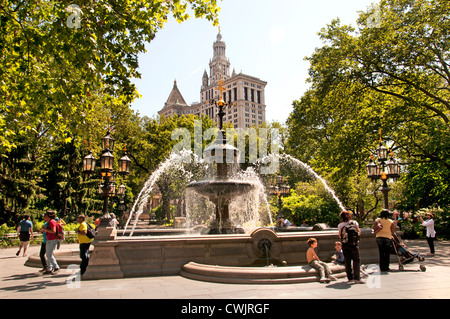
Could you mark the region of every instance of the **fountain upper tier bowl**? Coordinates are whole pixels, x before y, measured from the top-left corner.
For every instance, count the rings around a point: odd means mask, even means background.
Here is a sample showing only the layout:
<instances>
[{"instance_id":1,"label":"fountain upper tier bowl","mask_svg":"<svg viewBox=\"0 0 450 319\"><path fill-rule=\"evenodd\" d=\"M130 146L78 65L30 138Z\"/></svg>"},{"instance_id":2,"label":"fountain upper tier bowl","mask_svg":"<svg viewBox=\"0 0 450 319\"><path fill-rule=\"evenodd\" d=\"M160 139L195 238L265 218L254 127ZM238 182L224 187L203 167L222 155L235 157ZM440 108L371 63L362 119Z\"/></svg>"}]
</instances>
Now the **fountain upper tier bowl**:
<instances>
[{"instance_id":1,"label":"fountain upper tier bowl","mask_svg":"<svg viewBox=\"0 0 450 319\"><path fill-rule=\"evenodd\" d=\"M207 180L203 181L190 183L187 187L193 189L199 194L209 198L211 200L222 198L231 199L237 196L244 195L246 194L255 188L255 184L254 183L238 180Z\"/></svg>"}]
</instances>

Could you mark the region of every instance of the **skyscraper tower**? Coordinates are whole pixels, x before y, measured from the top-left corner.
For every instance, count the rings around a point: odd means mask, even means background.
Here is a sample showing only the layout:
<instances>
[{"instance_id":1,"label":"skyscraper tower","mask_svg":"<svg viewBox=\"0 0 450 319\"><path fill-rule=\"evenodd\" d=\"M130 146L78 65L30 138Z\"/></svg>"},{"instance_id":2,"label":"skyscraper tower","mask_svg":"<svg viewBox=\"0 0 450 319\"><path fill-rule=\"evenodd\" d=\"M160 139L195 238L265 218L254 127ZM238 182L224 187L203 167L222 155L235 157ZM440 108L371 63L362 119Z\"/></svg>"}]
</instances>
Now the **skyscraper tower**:
<instances>
[{"instance_id":1,"label":"skyscraper tower","mask_svg":"<svg viewBox=\"0 0 450 319\"><path fill-rule=\"evenodd\" d=\"M218 111L215 106L208 103L213 99L217 100L222 99L227 102L231 102L234 105L226 110L226 115L223 119L225 123L231 123L234 128L245 128L260 125L265 121L265 87L268 83L258 78L233 71L230 75L230 62L226 55L226 45L219 30L216 40L213 44L213 56L209 63L209 77L206 69L203 74L200 91L200 101L191 105L187 105L182 96L175 82L171 93L162 110L157 113L165 117L176 115L184 115L193 114L198 115L205 114L214 120L218 121L217 113ZM222 92L218 91L219 81L222 83Z\"/></svg>"}]
</instances>

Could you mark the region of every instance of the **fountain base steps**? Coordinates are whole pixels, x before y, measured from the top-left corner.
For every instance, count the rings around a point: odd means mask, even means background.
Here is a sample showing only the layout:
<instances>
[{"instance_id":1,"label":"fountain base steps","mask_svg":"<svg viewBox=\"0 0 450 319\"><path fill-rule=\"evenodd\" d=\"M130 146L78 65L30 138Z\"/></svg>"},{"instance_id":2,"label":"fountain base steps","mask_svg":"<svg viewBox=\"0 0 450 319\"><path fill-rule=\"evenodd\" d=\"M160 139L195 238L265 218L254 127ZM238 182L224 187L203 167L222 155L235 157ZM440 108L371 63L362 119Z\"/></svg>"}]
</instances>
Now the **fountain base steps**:
<instances>
[{"instance_id":1,"label":"fountain base steps","mask_svg":"<svg viewBox=\"0 0 450 319\"><path fill-rule=\"evenodd\" d=\"M180 275L186 278L202 281L219 283L240 284L290 284L297 283L318 282L320 278L316 270L308 265L276 267L272 266L262 267L233 267L201 264L193 262L190 262L183 266ZM340 265L333 265L329 264L333 276L337 278L346 278L345 267Z\"/></svg>"},{"instance_id":2,"label":"fountain base steps","mask_svg":"<svg viewBox=\"0 0 450 319\"><path fill-rule=\"evenodd\" d=\"M79 249L62 249L60 250L55 250L54 255L57 261L57 262L61 269L65 269L72 265L80 265L81 261ZM42 265L39 253L36 253L29 256L25 262L25 266L38 268L42 268ZM93 250L93 248L91 245L90 252L91 254Z\"/></svg>"}]
</instances>

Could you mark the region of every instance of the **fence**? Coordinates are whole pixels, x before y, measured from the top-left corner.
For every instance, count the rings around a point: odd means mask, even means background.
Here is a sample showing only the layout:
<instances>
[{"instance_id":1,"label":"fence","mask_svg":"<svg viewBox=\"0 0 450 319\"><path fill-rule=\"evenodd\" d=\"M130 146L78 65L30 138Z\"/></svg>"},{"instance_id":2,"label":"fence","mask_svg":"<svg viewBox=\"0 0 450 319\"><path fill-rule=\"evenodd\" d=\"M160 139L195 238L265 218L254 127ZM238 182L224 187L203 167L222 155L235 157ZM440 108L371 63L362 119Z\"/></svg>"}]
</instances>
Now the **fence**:
<instances>
[{"instance_id":1,"label":"fence","mask_svg":"<svg viewBox=\"0 0 450 319\"><path fill-rule=\"evenodd\" d=\"M17 232L13 232L15 233L7 233L2 236L0 236L0 240L1 242L0 246L4 247L18 245L19 243L19 238ZM77 232L75 231L65 231L65 237L64 242L69 243L76 243L77 241ZM43 238L43 234L41 233L34 232L33 235L33 239L30 239L30 243L33 244L38 244L42 243Z\"/></svg>"}]
</instances>

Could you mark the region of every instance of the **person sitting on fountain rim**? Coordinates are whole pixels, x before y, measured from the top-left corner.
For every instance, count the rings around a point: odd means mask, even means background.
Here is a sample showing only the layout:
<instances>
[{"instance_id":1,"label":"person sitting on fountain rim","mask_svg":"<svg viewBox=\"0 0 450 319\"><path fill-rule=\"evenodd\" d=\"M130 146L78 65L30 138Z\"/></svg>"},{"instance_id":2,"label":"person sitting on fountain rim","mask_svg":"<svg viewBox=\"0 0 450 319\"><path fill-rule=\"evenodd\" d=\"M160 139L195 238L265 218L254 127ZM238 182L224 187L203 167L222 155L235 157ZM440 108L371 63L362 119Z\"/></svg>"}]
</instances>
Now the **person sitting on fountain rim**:
<instances>
[{"instance_id":1,"label":"person sitting on fountain rim","mask_svg":"<svg viewBox=\"0 0 450 319\"><path fill-rule=\"evenodd\" d=\"M335 242L335 248L336 250L332 256L333 262L333 263L338 264L344 264L344 255L342 249L342 243L340 242Z\"/></svg>"},{"instance_id":2,"label":"person sitting on fountain rim","mask_svg":"<svg viewBox=\"0 0 450 319\"><path fill-rule=\"evenodd\" d=\"M328 265L320 260L314 250L318 245L317 239L313 238L310 238L307 242L309 246L309 248L307 251L307 255L306 253L308 263L311 267L317 270L320 276L320 282L323 283L329 283L330 281L334 281L338 279L331 275L331 271Z\"/></svg>"}]
</instances>

